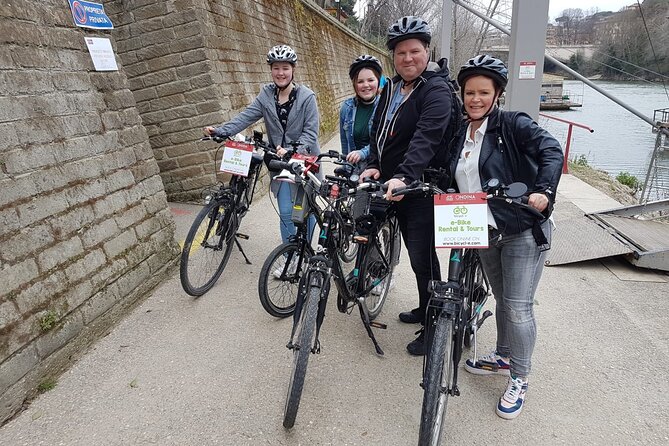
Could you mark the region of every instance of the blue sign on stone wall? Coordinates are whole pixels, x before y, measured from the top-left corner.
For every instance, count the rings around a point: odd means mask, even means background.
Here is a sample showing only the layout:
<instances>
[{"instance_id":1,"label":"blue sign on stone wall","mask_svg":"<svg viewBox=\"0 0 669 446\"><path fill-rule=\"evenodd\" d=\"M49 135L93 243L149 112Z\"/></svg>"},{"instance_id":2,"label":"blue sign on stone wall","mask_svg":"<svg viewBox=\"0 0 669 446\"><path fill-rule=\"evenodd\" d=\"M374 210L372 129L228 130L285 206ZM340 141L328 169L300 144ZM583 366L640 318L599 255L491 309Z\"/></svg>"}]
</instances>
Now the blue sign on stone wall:
<instances>
[{"instance_id":1,"label":"blue sign on stone wall","mask_svg":"<svg viewBox=\"0 0 669 446\"><path fill-rule=\"evenodd\" d=\"M113 29L113 25L110 19L106 14L103 5L103 4L80 0L69 0L69 2L75 25L79 27L97 29Z\"/></svg>"}]
</instances>

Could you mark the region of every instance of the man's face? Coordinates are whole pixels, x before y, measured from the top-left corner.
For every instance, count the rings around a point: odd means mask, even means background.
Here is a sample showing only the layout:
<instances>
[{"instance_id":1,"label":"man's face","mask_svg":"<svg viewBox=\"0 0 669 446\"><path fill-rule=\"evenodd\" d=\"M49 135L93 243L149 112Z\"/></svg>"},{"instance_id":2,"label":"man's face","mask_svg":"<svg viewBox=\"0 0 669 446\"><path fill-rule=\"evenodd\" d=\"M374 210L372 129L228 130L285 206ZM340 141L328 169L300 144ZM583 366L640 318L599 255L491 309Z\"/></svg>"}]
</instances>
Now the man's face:
<instances>
[{"instance_id":1,"label":"man's face","mask_svg":"<svg viewBox=\"0 0 669 446\"><path fill-rule=\"evenodd\" d=\"M393 60L395 69L400 76L406 81L411 81L415 79L426 69L429 58L428 51L423 41L416 39L408 39L398 43L393 52Z\"/></svg>"}]
</instances>

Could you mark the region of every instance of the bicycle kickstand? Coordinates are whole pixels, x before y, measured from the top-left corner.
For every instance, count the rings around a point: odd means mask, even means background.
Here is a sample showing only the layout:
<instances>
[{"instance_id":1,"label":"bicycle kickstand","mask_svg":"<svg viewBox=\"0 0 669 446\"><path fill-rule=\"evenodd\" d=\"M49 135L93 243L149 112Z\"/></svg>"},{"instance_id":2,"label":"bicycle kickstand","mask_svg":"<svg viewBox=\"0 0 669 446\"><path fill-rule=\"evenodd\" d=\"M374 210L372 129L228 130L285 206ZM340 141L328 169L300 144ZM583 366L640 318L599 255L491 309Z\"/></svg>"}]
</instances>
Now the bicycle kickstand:
<instances>
[{"instance_id":1,"label":"bicycle kickstand","mask_svg":"<svg viewBox=\"0 0 669 446\"><path fill-rule=\"evenodd\" d=\"M359 302L358 306L363 324L368 334L372 341L375 348L377 354L384 357L384 353L377 341L375 337L371 328L371 324L370 320L369 315L363 302ZM379 328L387 328L381 324L378 324Z\"/></svg>"},{"instance_id":2,"label":"bicycle kickstand","mask_svg":"<svg viewBox=\"0 0 669 446\"><path fill-rule=\"evenodd\" d=\"M242 254L247 264L252 264L244 252L238 238L242 238L246 239L250 238L248 236L243 234L237 233L234 239L235 243L239 250Z\"/></svg>"}]
</instances>

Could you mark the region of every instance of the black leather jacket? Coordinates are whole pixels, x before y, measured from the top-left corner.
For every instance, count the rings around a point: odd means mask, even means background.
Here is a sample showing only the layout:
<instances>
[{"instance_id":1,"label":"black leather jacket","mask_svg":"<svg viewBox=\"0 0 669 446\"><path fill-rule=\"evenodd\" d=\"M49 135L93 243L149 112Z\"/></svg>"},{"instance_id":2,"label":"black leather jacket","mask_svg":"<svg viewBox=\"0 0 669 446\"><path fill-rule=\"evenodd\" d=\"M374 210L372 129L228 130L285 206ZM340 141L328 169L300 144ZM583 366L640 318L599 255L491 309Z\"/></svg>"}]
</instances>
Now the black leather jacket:
<instances>
[{"instance_id":1,"label":"black leather jacket","mask_svg":"<svg viewBox=\"0 0 669 446\"><path fill-rule=\"evenodd\" d=\"M507 185L517 181L527 185L529 193L544 193L548 198L550 203L544 213L547 218L552 211L556 192L561 175L564 157L559 142L525 113L504 111L497 109L491 113L488 119L487 128L482 144L479 162L479 171L482 187L492 178L496 178L502 183ZM499 231L505 234L515 234L532 228L536 221L535 217L520 208L490 200L489 205ZM451 176L451 187L457 187L454 177L461 149L464 145L468 125L464 125L457 137L454 146L456 153L451 153L449 165Z\"/></svg>"}]
</instances>

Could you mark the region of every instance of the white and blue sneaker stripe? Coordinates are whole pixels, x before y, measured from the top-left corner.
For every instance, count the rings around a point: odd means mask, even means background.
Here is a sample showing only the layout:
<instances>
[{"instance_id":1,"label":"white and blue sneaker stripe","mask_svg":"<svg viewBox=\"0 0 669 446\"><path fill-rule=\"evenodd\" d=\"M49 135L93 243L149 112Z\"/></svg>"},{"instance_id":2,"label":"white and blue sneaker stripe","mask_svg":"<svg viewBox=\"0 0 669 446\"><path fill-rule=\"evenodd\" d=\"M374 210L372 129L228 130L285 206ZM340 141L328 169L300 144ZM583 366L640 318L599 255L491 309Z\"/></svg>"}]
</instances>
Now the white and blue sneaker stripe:
<instances>
[{"instance_id":1,"label":"white and blue sneaker stripe","mask_svg":"<svg viewBox=\"0 0 669 446\"><path fill-rule=\"evenodd\" d=\"M509 378L506 391L500 399L496 409L497 415L505 419L514 419L521 413L524 403L528 386L528 380L525 378L512 375Z\"/></svg>"}]
</instances>

